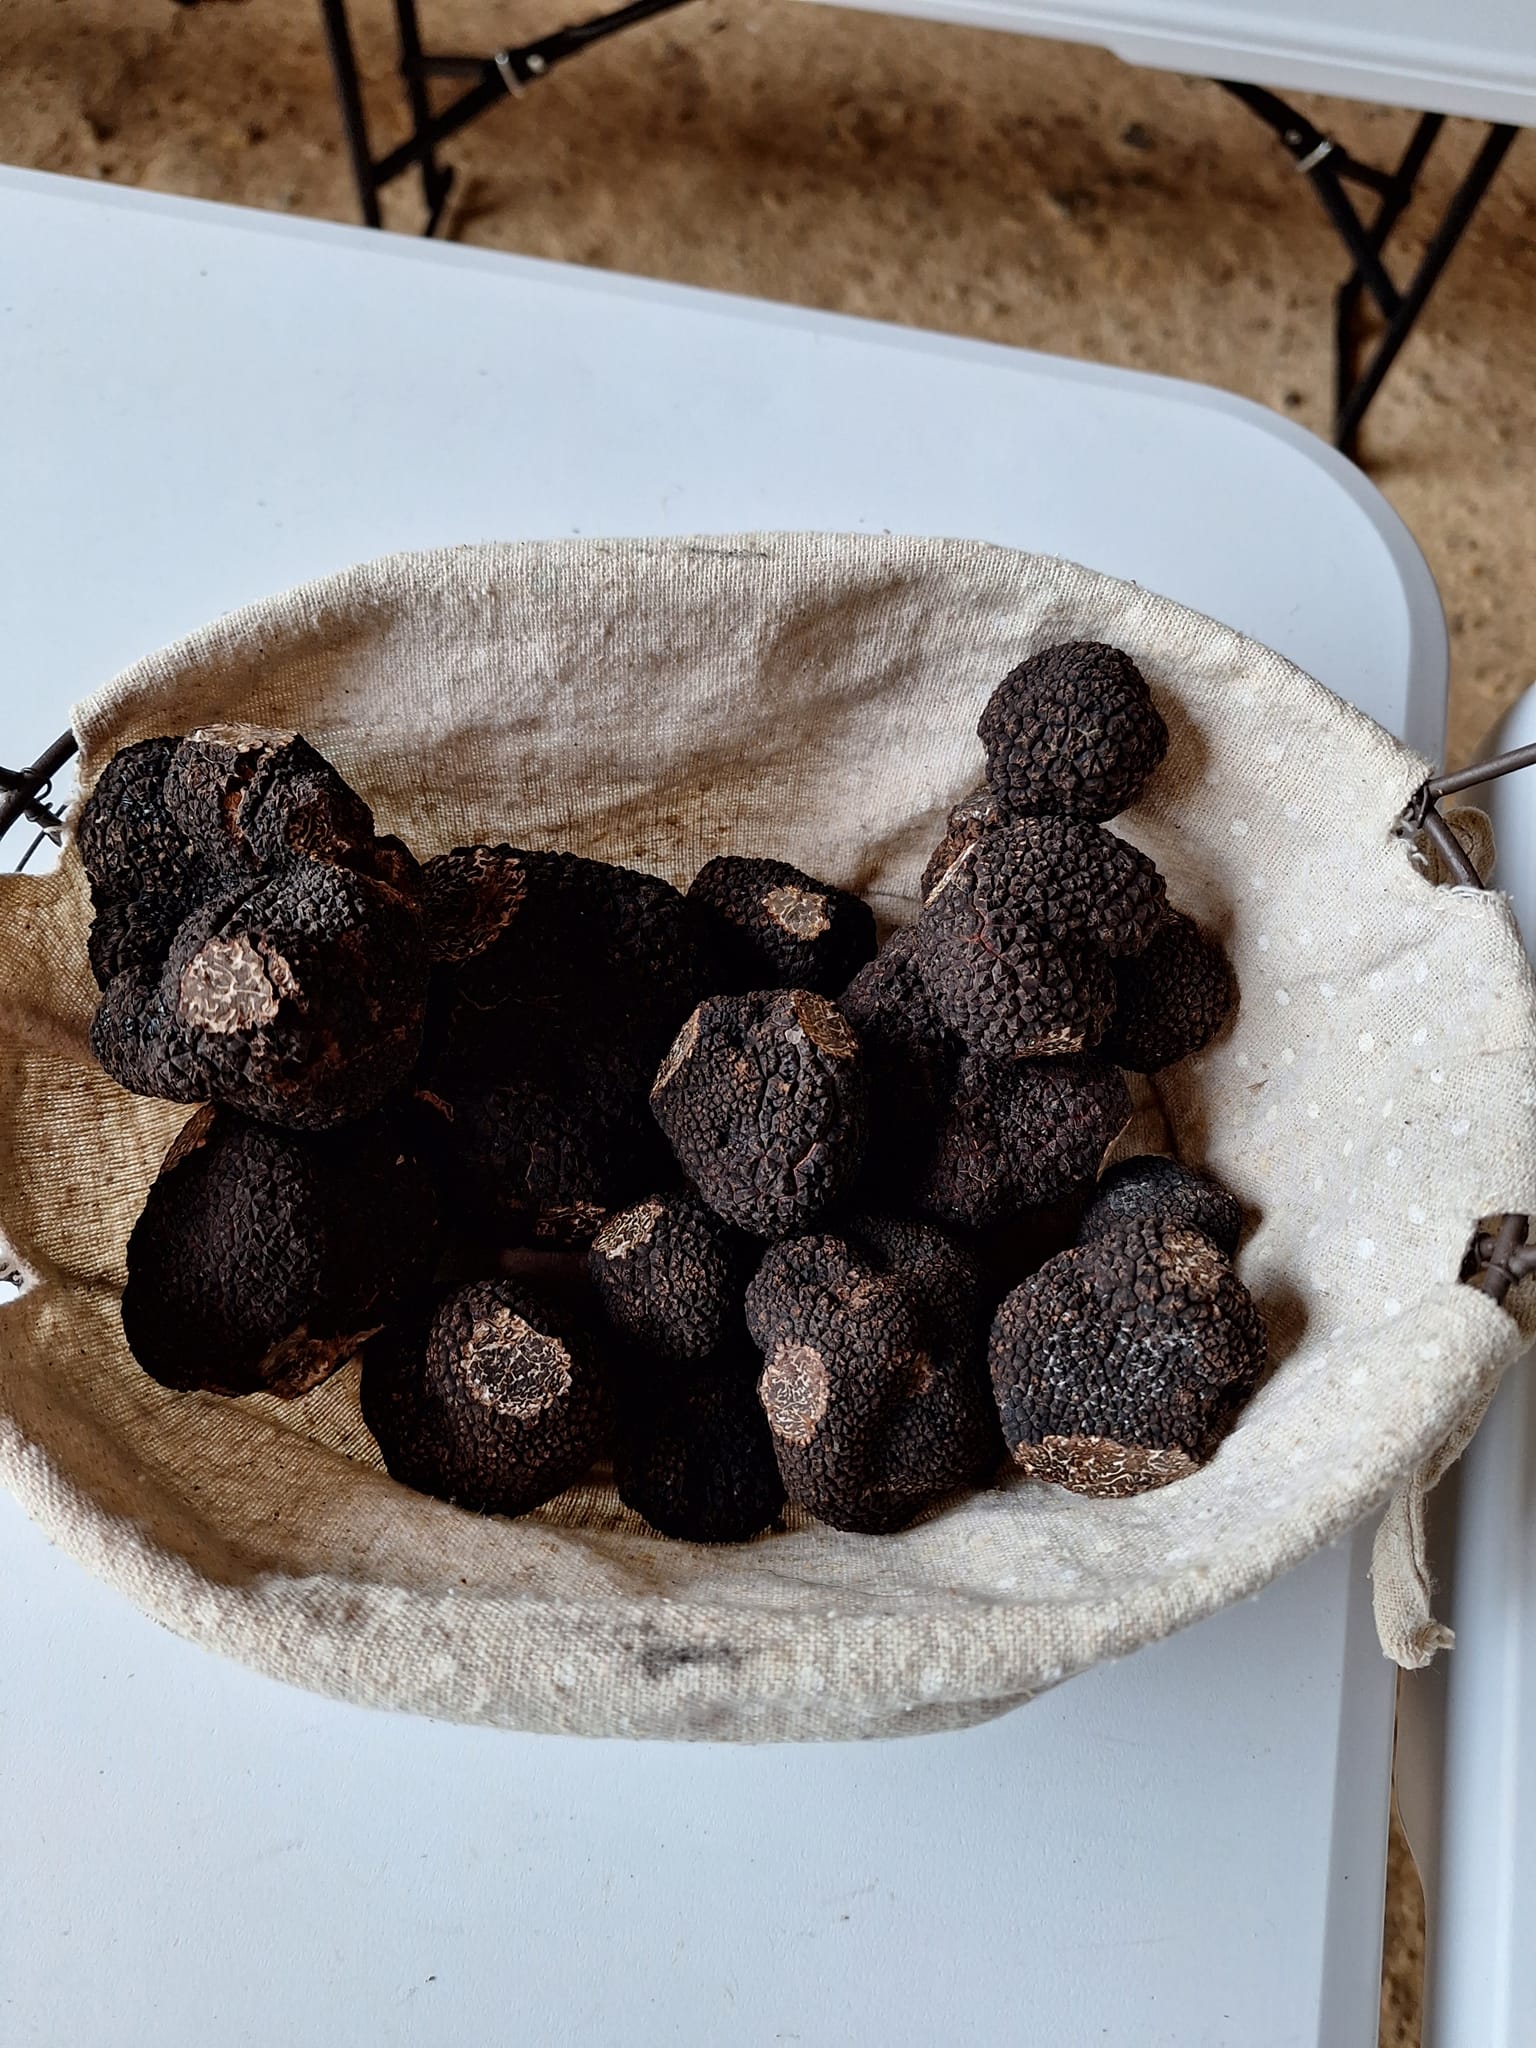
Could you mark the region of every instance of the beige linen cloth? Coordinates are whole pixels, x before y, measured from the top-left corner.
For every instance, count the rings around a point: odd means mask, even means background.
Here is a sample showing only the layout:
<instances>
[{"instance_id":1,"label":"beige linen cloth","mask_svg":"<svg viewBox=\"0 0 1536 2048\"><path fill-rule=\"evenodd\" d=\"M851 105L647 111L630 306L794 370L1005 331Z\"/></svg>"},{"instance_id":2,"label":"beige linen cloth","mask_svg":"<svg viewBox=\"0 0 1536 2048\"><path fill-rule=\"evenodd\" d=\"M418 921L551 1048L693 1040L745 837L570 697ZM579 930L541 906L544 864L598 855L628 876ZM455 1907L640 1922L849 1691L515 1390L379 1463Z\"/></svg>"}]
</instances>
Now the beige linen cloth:
<instances>
[{"instance_id":1,"label":"beige linen cloth","mask_svg":"<svg viewBox=\"0 0 1536 2048\"><path fill-rule=\"evenodd\" d=\"M975 721L995 680L1029 650L1072 636L1110 639L1142 664L1173 737L1149 800L1117 825L1164 867L1173 899L1223 935L1243 989L1235 1027L1157 1089L1174 1146L1233 1187L1250 1219L1239 1266L1268 1319L1274 1370L1211 1465L1186 1481L1130 1501L1095 1502L1008 1478L890 1538L843 1536L801 1520L743 1547L707 1549L657 1539L596 1480L519 1522L475 1517L402 1490L385 1476L359 1419L354 1368L299 1404L169 1394L139 1373L123 1347L116 1305L129 1226L185 1111L121 1094L89 1062L86 894L72 849L56 874L0 884L0 1229L28 1290L0 1313L0 1476L57 1542L173 1629L289 1680L357 1701L527 1729L754 1740L880 1736L978 1721L1247 1594L1384 1503L1487 1397L1522 1343L1512 1318L1455 1276L1475 1218L1536 1207L1536 1041L1531 974L1503 900L1431 885L1393 825L1425 764L1269 650L1141 590L1060 562L984 545L842 535L479 546L389 558L252 607L137 665L77 709L86 785L120 743L218 718L304 730L423 856L475 838L571 848L686 879L706 857L729 848L780 856L869 896L886 922L908 920L923 859L982 766ZM1413 1537L1385 1558L1403 1647L1429 1615L1399 1567Z\"/></svg>"}]
</instances>

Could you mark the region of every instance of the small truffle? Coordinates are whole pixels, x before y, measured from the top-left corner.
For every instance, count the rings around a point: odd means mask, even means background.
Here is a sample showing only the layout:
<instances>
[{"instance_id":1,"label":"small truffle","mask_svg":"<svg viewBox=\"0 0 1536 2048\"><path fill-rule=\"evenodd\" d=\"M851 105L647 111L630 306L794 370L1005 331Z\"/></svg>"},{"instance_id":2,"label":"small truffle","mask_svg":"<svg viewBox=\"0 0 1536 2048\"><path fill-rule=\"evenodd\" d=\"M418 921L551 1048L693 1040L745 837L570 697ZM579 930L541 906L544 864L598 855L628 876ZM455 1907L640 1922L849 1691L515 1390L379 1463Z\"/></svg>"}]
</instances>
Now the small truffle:
<instances>
[{"instance_id":1,"label":"small truffle","mask_svg":"<svg viewBox=\"0 0 1536 2048\"><path fill-rule=\"evenodd\" d=\"M642 1390L627 1390L620 1403L620 1425L613 1459L619 1499L665 1537L700 1543L743 1542L769 1528L784 1507L785 1495L770 1434L755 1388L755 1360L748 1351L708 1373L657 1375Z\"/></svg>"},{"instance_id":2,"label":"small truffle","mask_svg":"<svg viewBox=\"0 0 1536 2048\"><path fill-rule=\"evenodd\" d=\"M724 1223L690 1193L656 1195L609 1218L591 1244L588 1269L608 1320L630 1341L661 1357L690 1362L705 1361L742 1332L742 1299L756 1256L752 1242Z\"/></svg>"},{"instance_id":3,"label":"small truffle","mask_svg":"<svg viewBox=\"0 0 1536 2048\"><path fill-rule=\"evenodd\" d=\"M1101 1060L1089 1055L1032 1061L997 1062L972 1054L959 1062L912 1195L916 1208L945 1222L979 1228L1012 1220L1027 1210L1060 1202L1094 1179L1106 1151L1129 1119L1133 1107L1122 1074Z\"/></svg>"},{"instance_id":4,"label":"small truffle","mask_svg":"<svg viewBox=\"0 0 1536 2048\"><path fill-rule=\"evenodd\" d=\"M95 916L88 943L89 961L99 985L105 988L118 973L160 967L177 928L200 900L204 884L188 837L164 805L165 775L179 742L170 736L145 740L120 749L106 765L81 810L76 829L76 845L90 885Z\"/></svg>"},{"instance_id":5,"label":"small truffle","mask_svg":"<svg viewBox=\"0 0 1536 2048\"><path fill-rule=\"evenodd\" d=\"M1116 1004L1114 1018L1102 1048L1105 1057L1134 1072L1154 1073L1201 1050L1218 1034L1238 1004L1236 978L1223 948L1185 915L1174 912L1141 955L1115 962Z\"/></svg>"},{"instance_id":6,"label":"small truffle","mask_svg":"<svg viewBox=\"0 0 1536 2048\"><path fill-rule=\"evenodd\" d=\"M761 1237L775 1238L806 1227L850 1185L861 1163L866 1123L866 1085L858 1039L834 1005L813 991L773 990L709 998L688 1018L662 1063L651 1092L651 1107L683 1170L703 1200L724 1220Z\"/></svg>"},{"instance_id":7,"label":"small truffle","mask_svg":"<svg viewBox=\"0 0 1536 2048\"><path fill-rule=\"evenodd\" d=\"M398 839L379 839L369 807L332 766L302 735L243 725L223 724L194 729L177 745L164 778L164 802L200 858L216 871L265 873L303 858L352 869L410 893L416 884L416 863Z\"/></svg>"},{"instance_id":8,"label":"small truffle","mask_svg":"<svg viewBox=\"0 0 1536 2048\"><path fill-rule=\"evenodd\" d=\"M765 1360L758 1391L789 1500L831 1526L861 1534L899 1530L942 1496L989 1473L999 1461L998 1432L965 1299L962 1256L924 1252L915 1274L887 1265L877 1243L878 1229L866 1226L862 1250L840 1237L810 1235L770 1249L747 1293L747 1324Z\"/></svg>"},{"instance_id":9,"label":"small truffle","mask_svg":"<svg viewBox=\"0 0 1536 2048\"><path fill-rule=\"evenodd\" d=\"M1003 821L1003 813L989 786L983 784L951 809L948 815L945 834L930 857L920 881L919 898L925 902L945 877L953 865L983 833Z\"/></svg>"},{"instance_id":10,"label":"small truffle","mask_svg":"<svg viewBox=\"0 0 1536 2048\"><path fill-rule=\"evenodd\" d=\"M367 1113L403 1080L418 1056L428 975L418 913L413 903L382 884L314 862L302 861L212 899L181 925L153 992L145 975L119 976L110 987L92 1025L92 1047L105 1070L124 1087L173 1100L213 1099L266 1121L300 1129L323 1129Z\"/></svg>"},{"instance_id":11,"label":"small truffle","mask_svg":"<svg viewBox=\"0 0 1536 2048\"><path fill-rule=\"evenodd\" d=\"M1208 1236L1180 1225L1144 1215L1120 1219L1083 1246L1057 1254L1004 1299L993 1322L988 1358L1004 1435L1015 1463L1029 1476L1102 1498L1128 1496L1185 1476L1208 1459L1252 1391L1267 1361L1264 1325L1245 1287Z\"/></svg>"},{"instance_id":12,"label":"small truffle","mask_svg":"<svg viewBox=\"0 0 1536 2048\"><path fill-rule=\"evenodd\" d=\"M365 1347L360 1393L363 1417L392 1476L409 1487L476 1512L518 1516L553 1498L585 1476L606 1438L607 1402L593 1339L574 1315L525 1286L501 1279L458 1288L402 1319Z\"/></svg>"},{"instance_id":13,"label":"small truffle","mask_svg":"<svg viewBox=\"0 0 1536 2048\"><path fill-rule=\"evenodd\" d=\"M850 892L825 884L784 861L727 855L712 859L695 875L687 896L714 919L729 989L803 988L834 998L876 950L876 922L869 906Z\"/></svg>"},{"instance_id":14,"label":"small truffle","mask_svg":"<svg viewBox=\"0 0 1536 2048\"><path fill-rule=\"evenodd\" d=\"M1235 1255L1243 1228L1242 1212L1235 1198L1219 1182L1164 1155L1143 1155L1120 1161L1103 1174L1081 1220L1077 1240L1085 1244L1126 1218L1149 1217L1202 1232L1230 1259Z\"/></svg>"},{"instance_id":15,"label":"small truffle","mask_svg":"<svg viewBox=\"0 0 1536 2048\"><path fill-rule=\"evenodd\" d=\"M987 751L987 780L1004 811L1015 814L1063 813L1102 823L1132 803L1167 751L1168 731L1135 664L1121 651L1099 642L1070 642L1046 648L1014 668L991 695L977 729Z\"/></svg>"},{"instance_id":16,"label":"small truffle","mask_svg":"<svg viewBox=\"0 0 1536 2048\"><path fill-rule=\"evenodd\" d=\"M1061 942L1015 918L1010 911L990 911L951 880L925 906L917 924L917 957L932 1004L942 1022L973 1050L999 1060L1081 1052L1095 1045L1104 1033L1114 1009L1116 985L1109 958L1097 944Z\"/></svg>"},{"instance_id":17,"label":"small truffle","mask_svg":"<svg viewBox=\"0 0 1536 2048\"><path fill-rule=\"evenodd\" d=\"M1072 817L1030 817L980 832L940 879L929 896L925 917L936 915L933 906L953 894L964 895L976 915L979 931L1006 935L1013 925L1031 927L1063 943L1094 942L1112 955L1140 953L1168 916L1165 885L1153 861L1127 842L1093 824Z\"/></svg>"},{"instance_id":18,"label":"small truffle","mask_svg":"<svg viewBox=\"0 0 1536 2048\"><path fill-rule=\"evenodd\" d=\"M437 1249L437 1196L399 1115L394 1109L332 1135L298 1134L256 1124L228 1109L205 1106L189 1121L170 1150L129 1239L122 1319L128 1346L144 1371L169 1388L239 1394L265 1391L288 1397L304 1394L344 1363L430 1273Z\"/></svg>"}]
</instances>

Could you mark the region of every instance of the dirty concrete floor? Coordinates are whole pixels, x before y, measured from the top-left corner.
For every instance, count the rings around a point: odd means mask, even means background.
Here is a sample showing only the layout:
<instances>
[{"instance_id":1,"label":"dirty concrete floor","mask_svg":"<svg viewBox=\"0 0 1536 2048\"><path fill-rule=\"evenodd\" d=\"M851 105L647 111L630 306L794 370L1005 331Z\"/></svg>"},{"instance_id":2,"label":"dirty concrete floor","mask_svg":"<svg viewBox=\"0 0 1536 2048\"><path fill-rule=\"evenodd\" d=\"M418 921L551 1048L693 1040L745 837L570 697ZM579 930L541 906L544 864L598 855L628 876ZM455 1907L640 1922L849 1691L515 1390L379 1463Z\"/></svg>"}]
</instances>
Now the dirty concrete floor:
<instances>
[{"instance_id":1,"label":"dirty concrete floor","mask_svg":"<svg viewBox=\"0 0 1536 2048\"><path fill-rule=\"evenodd\" d=\"M1266 131L1206 82L1130 69L1099 52L774 0L703 0L592 53L449 145L460 178L447 229L460 240L803 303L1206 380L1249 395L1321 430L1328 419L1330 293L1341 263L1331 229ZM180 10L164 0L14 0L0 15L0 160L343 220L354 210L313 0L252 0ZM1447 603L1454 649L1450 756L1465 760L1499 712L1536 674L1536 611L1526 599L1535 530L1536 381L1527 368L1536 308L1536 145L1523 136L1367 425L1367 465L1423 545ZM422 0L430 44L481 52L581 13L550 0ZM1382 2037L1396 2048L1416 2038L1419 1925L1410 1868L1397 1848ZM365 80L381 139L399 133L391 34L384 0L354 0ZM1412 119L1395 112L1319 100L1310 110L1360 154L1385 161L1403 144ZM1474 125L1455 122L1407 227L1433 220L1479 139ZM402 186L388 204L392 225L417 224L416 193Z\"/></svg>"}]
</instances>

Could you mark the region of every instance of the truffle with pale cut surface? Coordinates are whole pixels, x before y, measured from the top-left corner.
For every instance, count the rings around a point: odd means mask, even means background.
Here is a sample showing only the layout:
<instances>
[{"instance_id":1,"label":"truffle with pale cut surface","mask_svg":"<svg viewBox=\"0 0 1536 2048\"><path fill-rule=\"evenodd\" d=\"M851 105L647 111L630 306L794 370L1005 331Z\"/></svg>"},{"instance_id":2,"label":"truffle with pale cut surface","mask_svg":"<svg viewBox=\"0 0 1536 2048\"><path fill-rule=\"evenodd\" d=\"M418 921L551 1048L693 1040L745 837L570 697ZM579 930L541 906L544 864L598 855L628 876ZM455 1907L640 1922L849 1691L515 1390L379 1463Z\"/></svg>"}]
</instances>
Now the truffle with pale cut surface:
<instances>
[{"instance_id":1,"label":"truffle with pale cut surface","mask_svg":"<svg viewBox=\"0 0 1536 2048\"><path fill-rule=\"evenodd\" d=\"M688 897L712 922L725 975L722 987L746 990L774 987L803 988L834 998L876 949L876 927L872 909L854 894L820 881L788 863L765 858L725 855L707 861L689 886Z\"/></svg>"},{"instance_id":2,"label":"truffle with pale cut surface","mask_svg":"<svg viewBox=\"0 0 1536 2048\"><path fill-rule=\"evenodd\" d=\"M667 1361L705 1362L742 1333L742 1297L756 1257L751 1240L718 1217L690 1192L657 1194L609 1217L593 1240L588 1257L590 1275L608 1320L632 1343Z\"/></svg>"}]
</instances>

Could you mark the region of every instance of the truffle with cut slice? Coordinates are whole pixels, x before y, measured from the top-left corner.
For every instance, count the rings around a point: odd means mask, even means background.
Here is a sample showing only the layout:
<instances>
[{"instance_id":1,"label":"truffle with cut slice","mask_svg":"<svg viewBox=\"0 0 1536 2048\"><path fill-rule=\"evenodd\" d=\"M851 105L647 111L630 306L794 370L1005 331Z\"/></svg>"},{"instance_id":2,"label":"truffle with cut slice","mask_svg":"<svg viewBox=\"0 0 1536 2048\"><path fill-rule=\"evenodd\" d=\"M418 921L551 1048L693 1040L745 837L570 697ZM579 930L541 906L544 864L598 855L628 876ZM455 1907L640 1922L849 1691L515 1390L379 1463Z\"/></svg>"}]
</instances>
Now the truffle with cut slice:
<instances>
[{"instance_id":1,"label":"truffle with cut slice","mask_svg":"<svg viewBox=\"0 0 1536 2048\"><path fill-rule=\"evenodd\" d=\"M834 997L877 948L873 911L856 895L818 880L786 862L725 854L708 861L691 882L687 897L712 919L729 987L745 990L779 987L808 989Z\"/></svg>"},{"instance_id":2,"label":"truffle with cut slice","mask_svg":"<svg viewBox=\"0 0 1536 2048\"><path fill-rule=\"evenodd\" d=\"M665 1360L705 1362L742 1333L742 1297L756 1257L752 1241L721 1220L690 1192L659 1194L609 1217L591 1243L589 1272L608 1320L632 1343Z\"/></svg>"}]
</instances>

